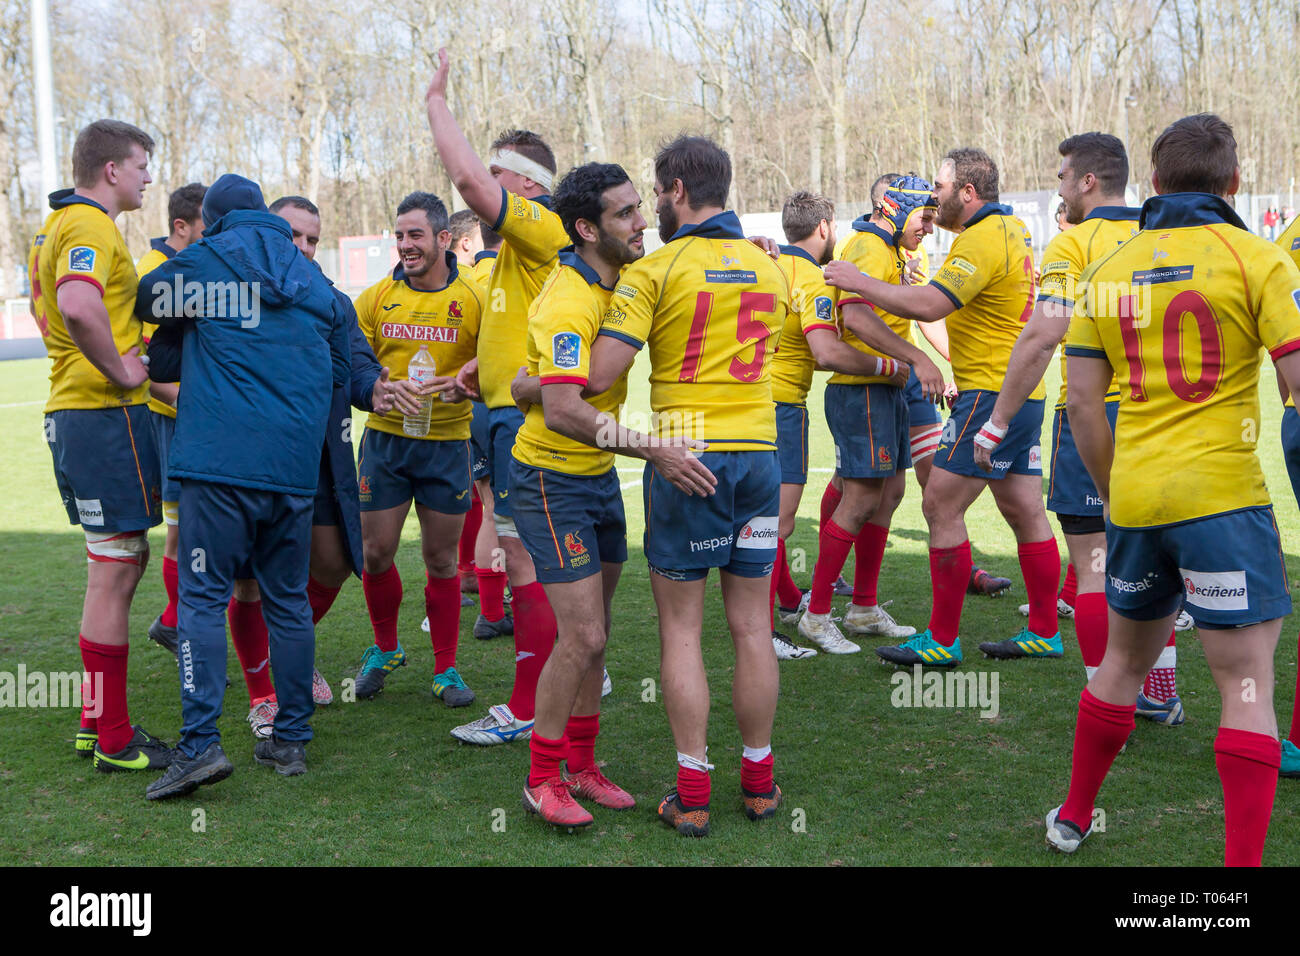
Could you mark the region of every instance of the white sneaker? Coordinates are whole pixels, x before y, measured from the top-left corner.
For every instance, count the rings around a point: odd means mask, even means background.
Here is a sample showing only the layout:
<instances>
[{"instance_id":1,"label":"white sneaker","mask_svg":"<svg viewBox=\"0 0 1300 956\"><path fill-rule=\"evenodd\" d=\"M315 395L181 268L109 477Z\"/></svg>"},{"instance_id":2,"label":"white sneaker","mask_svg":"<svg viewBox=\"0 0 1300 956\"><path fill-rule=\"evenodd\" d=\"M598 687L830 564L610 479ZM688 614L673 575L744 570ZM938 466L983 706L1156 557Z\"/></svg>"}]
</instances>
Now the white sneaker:
<instances>
[{"instance_id":1,"label":"white sneaker","mask_svg":"<svg viewBox=\"0 0 1300 956\"><path fill-rule=\"evenodd\" d=\"M314 703L318 706L326 706L332 704L334 698L332 690L328 683L318 669L313 668L312 693Z\"/></svg>"},{"instance_id":2,"label":"white sneaker","mask_svg":"<svg viewBox=\"0 0 1300 956\"><path fill-rule=\"evenodd\" d=\"M816 614L806 611L798 623L798 633L803 639L817 643L825 652L833 654L848 654L860 652L860 646L846 639L832 620L830 614Z\"/></svg>"},{"instance_id":3,"label":"white sneaker","mask_svg":"<svg viewBox=\"0 0 1300 956\"><path fill-rule=\"evenodd\" d=\"M1195 627L1195 622L1191 615L1185 609L1180 611L1178 616L1175 621L1174 626L1175 632L1183 632L1191 629Z\"/></svg>"},{"instance_id":4,"label":"white sneaker","mask_svg":"<svg viewBox=\"0 0 1300 956\"><path fill-rule=\"evenodd\" d=\"M273 696L260 699L250 710L247 720L256 739L270 739L273 731L273 723L278 712L278 700Z\"/></svg>"},{"instance_id":5,"label":"white sneaker","mask_svg":"<svg viewBox=\"0 0 1300 956\"><path fill-rule=\"evenodd\" d=\"M777 607L777 613L782 623L788 625L795 625L807 608L810 600L811 594L810 589L803 592L800 602L797 608L793 610Z\"/></svg>"},{"instance_id":6,"label":"white sneaker","mask_svg":"<svg viewBox=\"0 0 1300 956\"><path fill-rule=\"evenodd\" d=\"M811 648L796 645L788 637L776 631L772 631L772 643L778 660L794 660L808 658L817 655L817 651Z\"/></svg>"},{"instance_id":7,"label":"white sneaker","mask_svg":"<svg viewBox=\"0 0 1300 956\"><path fill-rule=\"evenodd\" d=\"M1058 619L1072 619L1075 615L1075 609L1058 596L1057 608ZM1030 604L1023 604L1019 606L1019 611L1022 616L1029 617Z\"/></svg>"},{"instance_id":8,"label":"white sneaker","mask_svg":"<svg viewBox=\"0 0 1300 956\"><path fill-rule=\"evenodd\" d=\"M489 746L519 740L530 740L534 721L523 721L516 718L507 705L493 705L485 718L454 728L450 734L461 742Z\"/></svg>"},{"instance_id":9,"label":"white sneaker","mask_svg":"<svg viewBox=\"0 0 1300 956\"><path fill-rule=\"evenodd\" d=\"M917 633L914 627L899 625L881 605L869 608L851 604L843 620L844 630L853 635L876 635L892 639L910 637Z\"/></svg>"},{"instance_id":10,"label":"white sneaker","mask_svg":"<svg viewBox=\"0 0 1300 956\"><path fill-rule=\"evenodd\" d=\"M612 692L612 682L607 669L605 669L603 673L602 698L611 694Z\"/></svg>"},{"instance_id":11,"label":"white sneaker","mask_svg":"<svg viewBox=\"0 0 1300 956\"><path fill-rule=\"evenodd\" d=\"M430 633L430 626L428 617L427 616L423 618L421 626L422 631L425 633Z\"/></svg>"},{"instance_id":12,"label":"white sneaker","mask_svg":"<svg viewBox=\"0 0 1300 956\"><path fill-rule=\"evenodd\" d=\"M1081 833L1074 825L1068 822L1058 822L1058 814L1062 807L1058 806L1049 812L1046 816L1046 840L1048 844L1058 851L1065 853L1073 853L1078 847L1091 833L1092 828L1090 822L1087 829Z\"/></svg>"}]
</instances>

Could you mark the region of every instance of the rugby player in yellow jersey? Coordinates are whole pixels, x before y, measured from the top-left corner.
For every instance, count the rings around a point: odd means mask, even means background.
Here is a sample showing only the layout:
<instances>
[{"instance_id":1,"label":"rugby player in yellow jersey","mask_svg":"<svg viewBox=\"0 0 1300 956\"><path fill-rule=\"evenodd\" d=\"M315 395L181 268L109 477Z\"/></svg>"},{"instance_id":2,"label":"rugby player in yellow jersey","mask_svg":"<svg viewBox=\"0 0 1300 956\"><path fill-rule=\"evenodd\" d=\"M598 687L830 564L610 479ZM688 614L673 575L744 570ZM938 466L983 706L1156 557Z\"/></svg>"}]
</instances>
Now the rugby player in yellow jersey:
<instances>
[{"instance_id":1,"label":"rugby player in yellow jersey","mask_svg":"<svg viewBox=\"0 0 1300 956\"><path fill-rule=\"evenodd\" d=\"M166 530L162 569L167 605L149 628L148 636L171 653L177 653L177 610L179 574L177 564L178 531L177 518L178 485L167 478L167 463L175 422L178 385L174 383L150 382L149 417L159 457L162 492L162 512ZM201 206L206 187L196 181L171 193L168 202L169 235L150 240L151 249L136 263L137 276L143 276L203 236ZM156 326L146 324L144 330L146 345Z\"/></svg>"},{"instance_id":2,"label":"rugby player in yellow jersey","mask_svg":"<svg viewBox=\"0 0 1300 956\"><path fill-rule=\"evenodd\" d=\"M936 225L959 232L941 269L927 286L900 286L864 276L849 262L833 262L826 268L828 282L864 298L883 311L909 319L933 321L946 316L954 378L960 392L941 437L932 474L924 489L922 507L929 526L933 606L928 629L898 646L876 648L881 658L902 665L958 666L962 657L958 631L972 563L964 513L987 486L1015 535L1030 604L1029 627L1032 639L1043 642L1045 655L1062 656L1055 607L1060 568L1057 547L1042 504L1040 438L1044 390L1038 384L1000 445L991 477L973 462L973 439L1002 382L1010 352L1033 307L1033 260L1029 233L1009 207L998 203L998 170L991 158L980 149L951 150L941 164L935 190L939 205Z\"/></svg>"},{"instance_id":3,"label":"rugby player in yellow jersey","mask_svg":"<svg viewBox=\"0 0 1300 956\"><path fill-rule=\"evenodd\" d=\"M403 585L394 560L412 499L420 525L422 554L426 569L425 607L435 659L432 693L448 707L468 706L475 698L455 668L461 606L456 547L471 497L470 402L456 383L455 376L475 355L483 306L482 289L460 271L449 249L448 216L443 202L431 193L414 192L397 206L394 233L399 261L392 274L369 288L356 301L358 324L382 365L404 371L424 346L434 361L437 372L427 381L431 388L428 428L422 435L412 417L395 411L370 415L359 449L359 480L364 561L363 586L376 641L365 652L354 686L357 697L373 698L383 687L387 675L407 660L397 636Z\"/></svg>"},{"instance_id":4,"label":"rugby player in yellow jersey","mask_svg":"<svg viewBox=\"0 0 1300 956\"><path fill-rule=\"evenodd\" d=\"M81 724L74 749L102 771L159 769L171 764L172 750L164 743L130 723L127 704L128 619L132 598L148 561L147 530L160 522L160 474L146 405L149 394L146 367L141 360L142 324L134 315L137 277L128 248L114 221L122 212L139 209L150 178L147 165L155 142L141 129L118 120L99 120L80 130L73 149L74 187L50 194L51 212L33 241L29 257L30 307L52 361L50 396L45 408L44 434L51 451L56 481L71 524L82 526L89 560L79 640L84 669L90 679L83 689Z\"/></svg>"},{"instance_id":5,"label":"rugby player in yellow jersey","mask_svg":"<svg viewBox=\"0 0 1300 956\"><path fill-rule=\"evenodd\" d=\"M1047 815L1047 841L1070 853L1089 835L1098 790L1134 725L1135 698L1146 674L1160 656L1179 608L1186 600L1223 703L1214 754L1224 796L1226 865L1260 865L1277 783L1280 755L1274 706L1274 653L1283 620L1292 607L1281 543L1256 451L1257 435L1242 424L1259 421L1258 373L1261 347L1266 348L1292 393L1300 388L1300 270L1275 244L1249 233L1228 202L1241 183L1235 139L1229 125L1210 113L1180 118L1159 135L1151 148L1153 196L1142 206L1139 235L1085 269L1065 345L1069 369L1068 412L1078 449L1107 508L1106 598L1110 609L1106 656L1080 696L1068 798ZM1113 440L1104 406L1113 378L1119 385L1120 405Z\"/></svg>"},{"instance_id":6,"label":"rugby player in yellow jersey","mask_svg":"<svg viewBox=\"0 0 1300 956\"><path fill-rule=\"evenodd\" d=\"M776 547L780 488L769 364L788 310L790 295L785 276L769 257L744 238L737 215L724 209L732 175L729 156L706 138L681 137L663 147L655 158L656 210L664 246L626 269L611 298L594 351L587 390L594 394L605 390L626 371L640 349L649 345L651 400L659 440L691 438L708 444L700 460L716 478L716 493L695 496L676 486L667 475L648 464L643 483L646 518L645 547L659 618L664 699L678 754L677 787L660 803L659 816L684 835L704 836L708 831L710 788L706 747L709 691L700 649L705 583L710 568L720 568L723 598L736 655L733 700L744 746L740 777L746 811L751 820L773 816L782 795L772 780L771 736L777 696L777 661L771 644L767 594Z\"/></svg>"},{"instance_id":7,"label":"rugby player in yellow jersey","mask_svg":"<svg viewBox=\"0 0 1300 956\"><path fill-rule=\"evenodd\" d=\"M657 446L647 436L621 428L616 421L626 394L626 374L618 377L608 389L585 400L591 351L621 269L643 255L641 200L625 171L617 165L593 163L570 170L556 188L553 206L575 244L560 252L560 262L533 303L529 321L528 363L511 387L526 415L513 450L511 483L515 521L558 618L558 641L539 678L529 777L523 794L524 807L555 826L585 826L594 818L573 800L573 794L614 810L634 807L635 799L605 777L595 762L594 749L599 726L604 650L611 625L611 600L626 556L626 525L614 455L615 451L653 461L703 490L711 487L709 473L684 444Z\"/></svg>"},{"instance_id":8,"label":"rugby player in yellow jersey","mask_svg":"<svg viewBox=\"0 0 1300 956\"><path fill-rule=\"evenodd\" d=\"M774 613L779 590L785 591L783 612L797 614L802 595L790 576L785 556L785 541L794 529L795 517L807 477L809 432L806 399L811 384L814 365L847 376L876 376L892 372L901 382L907 379L910 368L887 357L874 355L856 347L851 333L842 339L834 308L835 289L826 288L820 267L830 260L835 243L834 206L828 198L800 191L787 200L782 211L782 227L789 245L782 246L778 262L791 288L791 307L771 366L772 392L776 407L777 441L781 475L781 492L777 552L768 607ZM772 628L773 647L779 660L816 656L815 649L798 646Z\"/></svg>"},{"instance_id":9,"label":"rugby player in yellow jersey","mask_svg":"<svg viewBox=\"0 0 1300 956\"><path fill-rule=\"evenodd\" d=\"M835 446L839 495L820 525L817 560L808 607L799 622L799 634L831 653L857 653L860 649L830 619L833 588L850 550L856 550L852 604L845 618L846 631L898 639L916 634L914 628L899 625L877 602L877 585L891 518L905 490L905 470L910 464L909 408L904 390L911 370L893 371L894 360L873 349L853 332L870 318L885 322L893 351L916 365L931 397L942 393L943 379L935 364L911 343L911 321L886 314L876 317L868 300L832 290L845 343L865 357L885 361L892 367L873 374L833 374L825 390L826 417ZM855 220L852 237L841 247L841 255L866 273L890 282L904 282L908 250L917 248L923 236L931 232L934 209L931 184L913 175L893 179L869 221ZM829 489L822 506L829 504Z\"/></svg>"},{"instance_id":10,"label":"rugby player in yellow jersey","mask_svg":"<svg viewBox=\"0 0 1300 956\"><path fill-rule=\"evenodd\" d=\"M1277 376L1279 390L1284 406L1281 428L1282 447L1290 481L1296 499L1300 503L1300 416L1296 411L1295 402L1280 371ZM1282 740L1280 776L1294 778L1300 777L1300 692L1300 669L1298 669L1295 698L1289 735ZM1300 217L1296 217L1277 240L1277 244L1300 266Z\"/></svg>"},{"instance_id":11,"label":"rugby player in yellow jersey","mask_svg":"<svg viewBox=\"0 0 1300 956\"><path fill-rule=\"evenodd\" d=\"M455 187L470 209L505 240L491 271L478 358L461 377L463 384L480 392L489 412L489 457L497 529L503 551L513 599L516 670L510 702L492 707L484 718L454 729L451 734L461 741L487 746L527 738L531 730L537 680L556 639L555 616L513 523L508 480L511 450L523 417L512 401L510 387L518 368L526 364L528 309L569 240L558 217L549 209L549 193L556 166L551 148L535 133L515 129L496 138L487 165L476 155L448 107L446 96L449 61L445 50L439 50L438 67L426 93L427 113L435 147Z\"/></svg>"}]
</instances>

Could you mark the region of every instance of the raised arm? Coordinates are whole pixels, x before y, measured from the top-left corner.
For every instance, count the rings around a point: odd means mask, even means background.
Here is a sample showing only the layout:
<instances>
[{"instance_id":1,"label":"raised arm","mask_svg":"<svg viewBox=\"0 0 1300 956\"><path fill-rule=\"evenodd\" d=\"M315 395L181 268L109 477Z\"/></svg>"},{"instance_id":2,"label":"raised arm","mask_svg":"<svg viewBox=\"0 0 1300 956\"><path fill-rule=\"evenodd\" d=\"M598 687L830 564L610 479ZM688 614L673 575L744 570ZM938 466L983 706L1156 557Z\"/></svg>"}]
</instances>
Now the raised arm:
<instances>
[{"instance_id":1,"label":"raised arm","mask_svg":"<svg viewBox=\"0 0 1300 956\"><path fill-rule=\"evenodd\" d=\"M449 60L445 48L438 51L438 67L426 92L426 110L436 150L458 193L479 218L490 224L495 223L502 210L502 189L469 143L451 112L446 100Z\"/></svg>"}]
</instances>

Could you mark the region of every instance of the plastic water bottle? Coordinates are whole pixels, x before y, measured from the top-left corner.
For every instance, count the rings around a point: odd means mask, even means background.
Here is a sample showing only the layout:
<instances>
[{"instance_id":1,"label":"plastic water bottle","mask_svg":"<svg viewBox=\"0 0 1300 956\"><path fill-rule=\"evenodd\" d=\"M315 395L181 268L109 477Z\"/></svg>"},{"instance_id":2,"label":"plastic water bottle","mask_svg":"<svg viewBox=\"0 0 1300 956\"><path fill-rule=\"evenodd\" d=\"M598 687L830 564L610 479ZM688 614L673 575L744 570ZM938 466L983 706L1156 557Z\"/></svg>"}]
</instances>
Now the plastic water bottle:
<instances>
[{"instance_id":1,"label":"plastic water bottle","mask_svg":"<svg viewBox=\"0 0 1300 956\"><path fill-rule=\"evenodd\" d=\"M436 374L436 364L426 345L422 344L416 354L411 360L408 367L408 378L413 384L422 385L430 383ZM431 415L431 397L426 395L421 398L420 410L416 415L404 415L403 431L407 435L413 437L423 437L428 434Z\"/></svg>"}]
</instances>

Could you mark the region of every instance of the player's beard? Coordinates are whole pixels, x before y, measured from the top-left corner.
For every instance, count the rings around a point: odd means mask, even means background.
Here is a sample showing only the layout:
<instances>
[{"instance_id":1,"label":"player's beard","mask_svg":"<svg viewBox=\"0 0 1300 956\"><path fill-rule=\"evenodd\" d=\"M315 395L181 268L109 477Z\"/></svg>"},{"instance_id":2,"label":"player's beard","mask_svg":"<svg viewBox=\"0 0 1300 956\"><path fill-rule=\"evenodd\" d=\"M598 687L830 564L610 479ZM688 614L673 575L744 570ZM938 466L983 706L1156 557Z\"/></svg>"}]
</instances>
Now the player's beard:
<instances>
[{"instance_id":1,"label":"player's beard","mask_svg":"<svg viewBox=\"0 0 1300 956\"><path fill-rule=\"evenodd\" d=\"M679 229L679 220L673 207L666 203L657 209L659 222L658 229L661 240L666 244Z\"/></svg>"},{"instance_id":2,"label":"player's beard","mask_svg":"<svg viewBox=\"0 0 1300 956\"><path fill-rule=\"evenodd\" d=\"M819 265L826 265L832 260L834 252L834 243L832 237L828 236L822 253L818 258Z\"/></svg>"},{"instance_id":3,"label":"player's beard","mask_svg":"<svg viewBox=\"0 0 1300 956\"><path fill-rule=\"evenodd\" d=\"M629 242L637 236L630 237L625 241L601 231L596 250L597 255L604 261L617 268L638 260L644 253L644 247L637 249L631 246Z\"/></svg>"},{"instance_id":4,"label":"player's beard","mask_svg":"<svg viewBox=\"0 0 1300 956\"><path fill-rule=\"evenodd\" d=\"M935 221L935 225L951 231L959 230L964 205L960 197L960 191L954 190L947 198L939 203Z\"/></svg>"}]
</instances>

